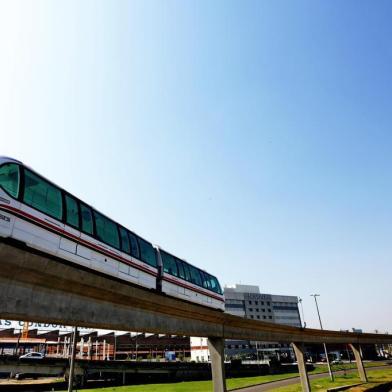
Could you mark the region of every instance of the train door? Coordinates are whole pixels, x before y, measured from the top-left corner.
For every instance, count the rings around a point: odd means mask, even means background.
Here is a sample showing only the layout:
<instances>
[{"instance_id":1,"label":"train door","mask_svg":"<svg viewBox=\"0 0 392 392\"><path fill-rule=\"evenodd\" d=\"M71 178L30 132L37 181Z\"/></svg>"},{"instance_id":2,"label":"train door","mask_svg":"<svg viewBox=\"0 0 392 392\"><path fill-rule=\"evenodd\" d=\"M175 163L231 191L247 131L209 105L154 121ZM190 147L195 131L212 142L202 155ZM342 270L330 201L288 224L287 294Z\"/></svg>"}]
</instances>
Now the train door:
<instances>
[{"instance_id":1,"label":"train door","mask_svg":"<svg viewBox=\"0 0 392 392\"><path fill-rule=\"evenodd\" d=\"M20 203L17 199L19 191L20 177L20 170L18 165L13 163L5 163L0 168L0 236L5 237L11 236L15 220L15 216L11 211L20 209Z\"/></svg>"},{"instance_id":2,"label":"train door","mask_svg":"<svg viewBox=\"0 0 392 392\"><path fill-rule=\"evenodd\" d=\"M80 214L77 200L71 196L66 193L64 197L65 209L64 207L65 215L64 235L60 240L60 251L68 252L64 256L69 256L74 255L76 258L77 249L77 245L79 241L80 237L80 232L79 228L80 222Z\"/></svg>"},{"instance_id":3,"label":"train door","mask_svg":"<svg viewBox=\"0 0 392 392\"><path fill-rule=\"evenodd\" d=\"M80 236L81 242L77 244L76 250L76 254L82 258L91 261L92 255L91 247L85 245L89 244L87 243L92 243L93 237L93 217L91 208L86 205L82 203L78 203L80 204L80 222L81 232Z\"/></svg>"}]
</instances>

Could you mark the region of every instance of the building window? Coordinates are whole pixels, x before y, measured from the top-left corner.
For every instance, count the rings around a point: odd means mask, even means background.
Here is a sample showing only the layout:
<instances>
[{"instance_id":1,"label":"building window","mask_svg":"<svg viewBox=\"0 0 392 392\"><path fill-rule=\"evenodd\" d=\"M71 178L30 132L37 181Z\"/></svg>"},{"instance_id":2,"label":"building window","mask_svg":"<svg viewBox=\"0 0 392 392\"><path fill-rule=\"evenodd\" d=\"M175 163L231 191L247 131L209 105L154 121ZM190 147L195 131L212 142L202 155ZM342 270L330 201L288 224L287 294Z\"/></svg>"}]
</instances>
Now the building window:
<instances>
[{"instance_id":1,"label":"building window","mask_svg":"<svg viewBox=\"0 0 392 392\"><path fill-rule=\"evenodd\" d=\"M271 318L272 320L272 316L268 316L270 320Z\"/></svg>"},{"instance_id":2,"label":"building window","mask_svg":"<svg viewBox=\"0 0 392 392\"><path fill-rule=\"evenodd\" d=\"M249 311L252 312L253 310L253 308L249 308Z\"/></svg>"},{"instance_id":3,"label":"building window","mask_svg":"<svg viewBox=\"0 0 392 392\"><path fill-rule=\"evenodd\" d=\"M255 317L252 315L249 317L252 319Z\"/></svg>"},{"instance_id":4,"label":"building window","mask_svg":"<svg viewBox=\"0 0 392 392\"><path fill-rule=\"evenodd\" d=\"M257 308L254 310L257 312L259 312L259 309Z\"/></svg>"},{"instance_id":5,"label":"building window","mask_svg":"<svg viewBox=\"0 0 392 392\"><path fill-rule=\"evenodd\" d=\"M248 301L249 304L252 304L252 301Z\"/></svg>"},{"instance_id":6,"label":"building window","mask_svg":"<svg viewBox=\"0 0 392 392\"><path fill-rule=\"evenodd\" d=\"M260 319L260 317L261 316L257 315L257 319Z\"/></svg>"},{"instance_id":7,"label":"building window","mask_svg":"<svg viewBox=\"0 0 392 392\"><path fill-rule=\"evenodd\" d=\"M258 301L255 301L255 305L258 305Z\"/></svg>"}]
</instances>

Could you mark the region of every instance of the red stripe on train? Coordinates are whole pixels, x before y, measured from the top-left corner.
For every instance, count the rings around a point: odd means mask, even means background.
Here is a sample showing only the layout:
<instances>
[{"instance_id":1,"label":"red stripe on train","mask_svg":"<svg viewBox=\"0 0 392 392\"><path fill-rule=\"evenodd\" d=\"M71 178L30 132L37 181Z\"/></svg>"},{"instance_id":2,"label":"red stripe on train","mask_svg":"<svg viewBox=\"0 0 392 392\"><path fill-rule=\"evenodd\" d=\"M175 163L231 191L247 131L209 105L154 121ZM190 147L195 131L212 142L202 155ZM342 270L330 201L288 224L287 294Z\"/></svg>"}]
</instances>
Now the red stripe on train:
<instances>
[{"instance_id":1,"label":"red stripe on train","mask_svg":"<svg viewBox=\"0 0 392 392\"><path fill-rule=\"evenodd\" d=\"M65 237L71 238L76 242L87 245L91 248L93 248L100 251L99 252L107 255L133 267L156 277L158 274L154 271L148 269L113 253L105 249L98 245L92 243L74 235L69 233L62 229L48 223L32 215L25 212L12 207L1 204L2 209L8 210L15 213L26 217L29 219L37 222L44 226L49 227L53 230Z\"/></svg>"},{"instance_id":2,"label":"red stripe on train","mask_svg":"<svg viewBox=\"0 0 392 392\"><path fill-rule=\"evenodd\" d=\"M173 283L197 292L207 296L213 298L222 302L224 302L224 300L220 297L213 295L210 294L210 292L207 293L202 290L195 288L189 285L182 283L184 282L179 282L176 280L166 276L163 276L163 280L165 280L171 283Z\"/></svg>"}]
</instances>

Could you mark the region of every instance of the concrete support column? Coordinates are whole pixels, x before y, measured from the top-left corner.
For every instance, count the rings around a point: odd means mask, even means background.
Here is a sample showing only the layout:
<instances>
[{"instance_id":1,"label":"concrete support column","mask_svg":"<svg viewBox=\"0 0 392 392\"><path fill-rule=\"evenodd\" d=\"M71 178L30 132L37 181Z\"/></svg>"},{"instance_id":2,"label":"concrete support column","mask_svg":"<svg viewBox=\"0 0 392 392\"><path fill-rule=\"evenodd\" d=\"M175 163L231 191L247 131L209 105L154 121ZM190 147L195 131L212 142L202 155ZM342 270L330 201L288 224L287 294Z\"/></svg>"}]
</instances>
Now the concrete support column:
<instances>
[{"instance_id":1,"label":"concrete support column","mask_svg":"<svg viewBox=\"0 0 392 392\"><path fill-rule=\"evenodd\" d=\"M303 345L299 343L292 343L292 346L294 350L298 366L300 377L302 389L303 392L309 392L312 390L311 389L307 372Z\"/></svg>"},{"instance_id":2,"label":"concrete support column","mask_svg":"<svg viewBox=\"0 0 392 392\"><path fill-rule=\"evenodd\" d=\"M79 358L83 359L84 353L84 338L81 338L80 343Z\"/></svg>"},{"instance_id":3,"label":"concrete support column","mask_svg":"<svg viewBox=\"0 0 392 392\"><path fill-rule=\"evenodd\" d=\"M361 354L361 349L359 344L349 344L349 345L352 350L354 354L355 360L356 362L359 375L361 381L366 382L368 381L365 369L363 365Z\"/></svg>"},{"instance_id":4,"label":"concrete support column","mask_svg":"<svg viewBox=\"0 0 392 392\"><path fill-rule=\"evenodd\" d=\"M93 359L91 358L92 342L91 335L88 340L88 360L89 360Z\"/></svg>"},{"instance_id":5,"label":"concrete support column","mask_svg":"<svg viewBox=\"0 0 392 392\"><path fill-rule=\"evenodd\" d=\"M225 373L224 358L224 338L208 338L208 346L210 354L211 365L213 385L213 392L227 392L226 385Z\"/></svg>"}]
</instances>

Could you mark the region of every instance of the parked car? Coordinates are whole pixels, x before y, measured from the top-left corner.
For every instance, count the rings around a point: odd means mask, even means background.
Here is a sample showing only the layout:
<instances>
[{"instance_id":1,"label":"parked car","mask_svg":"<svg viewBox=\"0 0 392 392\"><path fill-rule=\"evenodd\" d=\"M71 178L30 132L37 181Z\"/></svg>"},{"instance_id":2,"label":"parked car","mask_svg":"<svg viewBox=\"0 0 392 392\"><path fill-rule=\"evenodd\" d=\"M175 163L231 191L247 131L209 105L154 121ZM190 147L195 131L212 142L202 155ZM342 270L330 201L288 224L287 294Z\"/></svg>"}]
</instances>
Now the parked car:
<instances>
[{"instance_id":1,"label":"parked car","mask_svg":"<svg viewBox=\"0 0 392 392\"><path fill-rule=\"evenodd\" d=\"M335 364L343 364L343 361L340 359L335 359L330 363Z\"/></svg>"},{"instance_id":2,"label":"parked car","mask_svg":"<svg viewBox=\"0 0 392 392\"><path fill-rule=\"evenodd\" d=\"M30 352L26 354L20 356L19 359L43 359L44 357L44 355L42 353L38 352Z\"/></svg>"}]
</instances>

